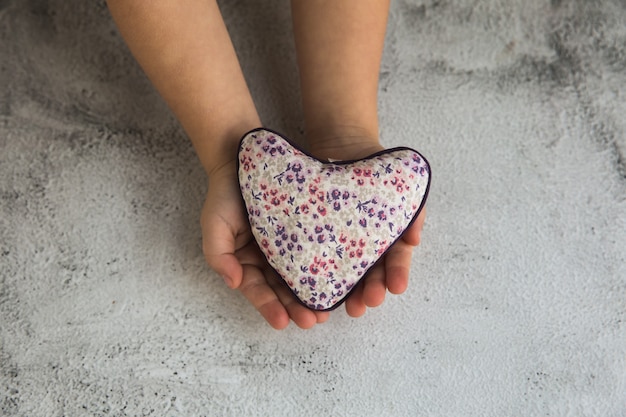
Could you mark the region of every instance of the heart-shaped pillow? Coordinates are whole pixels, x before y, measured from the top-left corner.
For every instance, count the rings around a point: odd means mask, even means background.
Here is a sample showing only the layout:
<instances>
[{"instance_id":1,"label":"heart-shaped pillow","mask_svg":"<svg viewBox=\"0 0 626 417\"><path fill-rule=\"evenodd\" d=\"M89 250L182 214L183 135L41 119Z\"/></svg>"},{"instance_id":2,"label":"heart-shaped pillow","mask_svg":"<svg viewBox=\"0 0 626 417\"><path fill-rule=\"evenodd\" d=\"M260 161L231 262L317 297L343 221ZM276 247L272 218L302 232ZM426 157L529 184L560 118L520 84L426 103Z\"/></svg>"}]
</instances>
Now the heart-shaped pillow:
<instances>
[{"instance_id":1,"label":"heart-shaped pillow","mask_svg":"<svg viewBox=\"0 0 626 417\"><path fill-rule=\"evenodd\" d=\"M430 167L425 158L413 149L404 147L385 150L359 160L349 161L324 162L310 156L276 132L264 129L256 129L243 136L240 145L238 159L238 179L253 234L268 262L303 304L313 310L330 310L341 304L370 269L400 237L416 218L424 205L430 185Z\"/></svg>"}]
</instances>

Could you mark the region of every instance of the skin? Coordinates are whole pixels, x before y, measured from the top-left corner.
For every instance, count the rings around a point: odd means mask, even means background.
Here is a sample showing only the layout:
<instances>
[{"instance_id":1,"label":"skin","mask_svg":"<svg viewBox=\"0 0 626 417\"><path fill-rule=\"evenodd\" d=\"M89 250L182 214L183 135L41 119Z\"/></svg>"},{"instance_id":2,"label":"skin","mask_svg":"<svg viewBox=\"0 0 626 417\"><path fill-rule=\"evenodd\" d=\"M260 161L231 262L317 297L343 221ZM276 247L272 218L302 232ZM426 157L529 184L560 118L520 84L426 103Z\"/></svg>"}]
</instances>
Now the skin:
<instances>
[{"instance_id":1,"label":"skin","mask_svg":"<svg viewBox=\"0 0 626 417\"><path fill-rule=\"evenodd\" d=\"M275 275L254 242L239 193L236 171L237 144L244 133L262 125L243 76L233 47L216 2L211 0L108 0L109 9L130 49L145 72L170 107L187 133L208 176L209 186L201 217L204 253L208 265L223 277L229 287L240 291L273 328L284 329L292 321L301 328L310 328L329 319L329 312L314 312L302 306ZM383 148L378 139L377 95L378 79L389 6L388 0L293 0L291 4L309 151L318 158L351 159L363 157ZM413 247L419 243L425 214L424 210L412 226L359 285L345 303L346 312L355 318L364 314L367 308L381 305L387 291L397 295L406 291Z\"/></svg>"}]
</instances>

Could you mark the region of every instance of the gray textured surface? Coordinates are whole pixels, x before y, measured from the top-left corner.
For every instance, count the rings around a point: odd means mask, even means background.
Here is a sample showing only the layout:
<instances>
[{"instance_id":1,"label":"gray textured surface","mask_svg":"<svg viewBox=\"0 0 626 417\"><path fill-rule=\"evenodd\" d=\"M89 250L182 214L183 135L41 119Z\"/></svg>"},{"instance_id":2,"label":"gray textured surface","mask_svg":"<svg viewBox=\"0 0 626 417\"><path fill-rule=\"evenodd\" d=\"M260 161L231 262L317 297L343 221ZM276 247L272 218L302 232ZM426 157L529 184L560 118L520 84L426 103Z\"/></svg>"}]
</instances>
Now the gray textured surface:
<instances>
[{"instance_id":1,"label":"gray textured surface","mask_svg":"<svg viewBox=\"0 0 626 417\"><path fill-rule=\"evenodd\" d=\"M183 133L129 55L102 4L80 0L3 0L0 9L0 414L10 416L145 415L162 416L325 415L522 416L625 416L626 410L626 2L618 0L394 1L381 76L381 130L385 145L412 145L430 158L434 180L422 246L415 251L410 289L355 321L336 311L328 323L310 331L272 331L239 294L229 291L203 263L197 217L205 189L204 175ZM301 127L288 9L283 2L230 2L223 9L265 125L299 138Z\"/></svg>"}]
</instances>

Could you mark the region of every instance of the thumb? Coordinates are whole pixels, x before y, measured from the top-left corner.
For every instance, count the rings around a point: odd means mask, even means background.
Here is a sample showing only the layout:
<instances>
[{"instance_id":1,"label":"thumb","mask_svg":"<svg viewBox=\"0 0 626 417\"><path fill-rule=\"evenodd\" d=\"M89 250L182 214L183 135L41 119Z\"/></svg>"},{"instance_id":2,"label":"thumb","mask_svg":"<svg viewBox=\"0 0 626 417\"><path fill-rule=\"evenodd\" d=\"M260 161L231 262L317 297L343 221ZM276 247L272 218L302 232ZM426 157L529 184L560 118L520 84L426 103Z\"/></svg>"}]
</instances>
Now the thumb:
<instances>
[{"instance_id":1,"label":"thumb","mask_svg":"<svg viewBox=\"0 0 626 417\"><path fill-rule=\"evenodd\" d=\"M203 231L203 251L207 264L223 278L227 286L231 288L237 288L241 284L243 273L242 267L235 254L235 237L226 224L215 224Z\"/></svg>"}]
</instances>

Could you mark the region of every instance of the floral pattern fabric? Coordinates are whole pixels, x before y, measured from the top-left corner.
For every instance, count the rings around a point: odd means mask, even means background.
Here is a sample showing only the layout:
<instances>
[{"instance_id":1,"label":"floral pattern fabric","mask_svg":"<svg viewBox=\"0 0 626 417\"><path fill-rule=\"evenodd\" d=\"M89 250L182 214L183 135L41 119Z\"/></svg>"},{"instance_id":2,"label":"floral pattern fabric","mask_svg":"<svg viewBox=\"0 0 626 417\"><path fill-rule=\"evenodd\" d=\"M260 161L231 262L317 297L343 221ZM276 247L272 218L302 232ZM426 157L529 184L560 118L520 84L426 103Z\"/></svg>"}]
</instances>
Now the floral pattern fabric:
<instances>
[{"instance_id":1,"label":"floral pattern fabric","mask_svg":"<svg viewBox=\"0 0 626 417\"><path fill-rule=\"evenodd\" d=\"M256 129L245 135L240 144L238 159L239 182L253 234L262 252L270 264L300 301L309 308L322 311L337 307L351 292L367 272L386 252L416 218L426 199L430 183L430 168L428 163L417 151L407 148L389 149L357 161L322 162L306 154L277 133L263 129Z\"/></svg>"}]
</instances>

